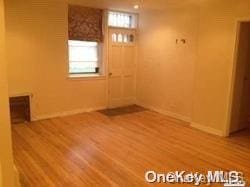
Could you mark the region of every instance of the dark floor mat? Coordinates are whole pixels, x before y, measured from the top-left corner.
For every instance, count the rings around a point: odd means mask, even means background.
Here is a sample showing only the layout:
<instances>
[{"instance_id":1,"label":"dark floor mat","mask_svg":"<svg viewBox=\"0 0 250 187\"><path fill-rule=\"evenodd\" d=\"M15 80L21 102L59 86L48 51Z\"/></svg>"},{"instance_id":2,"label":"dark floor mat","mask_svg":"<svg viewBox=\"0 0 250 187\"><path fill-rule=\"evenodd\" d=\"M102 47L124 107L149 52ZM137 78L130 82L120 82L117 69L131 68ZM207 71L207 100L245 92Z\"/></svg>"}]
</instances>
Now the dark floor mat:
<instances>
[{"instance_id":1,"label":"dark floor mat","mask_svg":"<svg viewBox=\"0 0 250 187\"><path fill-rule=\"evenodd\" d=\"M105 115L110 117L115 116L123 115L128 114L140 112L148 110L144 108L136 105L130 105L132 106L121 107L112 109L108 109L97 111Z\"/></svg>"}]
</instances>

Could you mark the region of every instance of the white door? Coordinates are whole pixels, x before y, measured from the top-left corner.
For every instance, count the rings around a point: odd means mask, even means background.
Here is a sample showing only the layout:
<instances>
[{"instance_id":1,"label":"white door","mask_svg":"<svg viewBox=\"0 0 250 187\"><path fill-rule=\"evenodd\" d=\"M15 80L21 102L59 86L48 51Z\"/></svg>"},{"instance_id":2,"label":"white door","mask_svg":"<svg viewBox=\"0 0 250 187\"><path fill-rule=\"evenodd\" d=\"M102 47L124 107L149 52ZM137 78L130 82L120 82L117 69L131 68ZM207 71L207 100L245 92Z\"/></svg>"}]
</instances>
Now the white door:
<instances>
[{"instance_id":1,"label":"white door","mask_svg":"<svg viewBox=\"0 0 250 187\"><path fill-rule=\"evenodd\" d=\"M132 104L135 104L135 84L136 62L136 34L135 30L125 29L111 29L110 27L109 32L109 69L108 67L109 75L109 108L124 106Z\"/></svg>"}]
</instances>

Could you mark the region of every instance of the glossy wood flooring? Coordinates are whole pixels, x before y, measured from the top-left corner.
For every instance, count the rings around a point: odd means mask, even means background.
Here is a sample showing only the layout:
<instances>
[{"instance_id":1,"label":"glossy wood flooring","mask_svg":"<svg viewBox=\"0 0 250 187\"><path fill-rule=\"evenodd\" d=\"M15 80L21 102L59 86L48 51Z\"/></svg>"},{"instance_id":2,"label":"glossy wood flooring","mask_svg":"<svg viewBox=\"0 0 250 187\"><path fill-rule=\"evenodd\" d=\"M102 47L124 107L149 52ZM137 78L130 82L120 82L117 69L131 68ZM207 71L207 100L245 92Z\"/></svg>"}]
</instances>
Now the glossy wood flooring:
<instances>
[{"instance_id":1,"label":"glossy wood flooring","mask_svg":"<svg viewBox=\"0 0 250 187\"><path fill-rule=\"evenodd\" d=\"M235 170L242 171L249 179L250 175L250 131L248 130L235 134L229 138L223 138L204 133L190 127L184 122L161 115L151 111L144 111L142 112L113 117L109 117L97 112L87 113L66 117L52 119L25 124L13 125L12 129L13 135L13 142L15 163L20 172L22 185L31 187L42 186L63 186L67 187L80 186L122 186L126 187L141 186L147 186L144 180L144 175L146 171L151 170L164 173L177 170L196 171L204 172L208 170ZM189 186L187 185L170 185L173 186ZM161 186L170 186L164 184Z\"/></svg>"}]
</instances>

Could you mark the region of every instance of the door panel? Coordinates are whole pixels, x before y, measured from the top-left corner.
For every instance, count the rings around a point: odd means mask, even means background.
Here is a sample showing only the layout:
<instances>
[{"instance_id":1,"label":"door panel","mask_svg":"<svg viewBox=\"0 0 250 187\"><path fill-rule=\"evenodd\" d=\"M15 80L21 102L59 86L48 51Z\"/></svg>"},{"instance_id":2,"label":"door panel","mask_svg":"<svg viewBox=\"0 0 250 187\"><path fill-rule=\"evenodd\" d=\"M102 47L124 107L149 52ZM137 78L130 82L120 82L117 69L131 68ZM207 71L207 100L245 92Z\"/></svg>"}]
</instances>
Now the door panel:
<instances>
[{"instance_id":1,"label":"door panel","mask_svg":"<svg viewBox=\"0 0 250 187\"><path fill-rule=\"evenodd\" d=\"M135 80L134 76L125 76L123 80L124 82L124 97L127 98L133 98L135 94L135 90L134 86L131 85L135 85Z\"/></svg>"},{"instance_id":2,"label":"door panel","mask_svg":"<svg viewBox=\"0 0 250 187\"><path fill-rule=\"evenodd\" d=\"M111 57L110 66L114 72L115 69L121 69L122 67L122 60L121 62L120 58L122 54L122 50L121 46L112 46L111 53Z\"/></svg>"},{"instance_id":3,"label":"door panel","mask_svg":"<svg viewBox=\"0 0 250 187\"><path fill-rule=\"evenodd\" d=\"M124 76L133 76L135 72L135 57L134 52L135 54L134 47L132 46L124 46L123 50L124 50Z\"/></svg>"},{"instance_id":4,"label":"door panel","mask_svg":"<svg viewBox=\"0 0 250 187\"><path fill-rule=\"evenodd\" d=\"M134 30L120 29L109 29L109 88L109 108L111 108L128 105L135 103L135 85L136 55L135 32Z\"/></svg>"},{"instance_id":5,"label":"door panel","mask_svg":"<svg viewBox=\"0 0 250 187\"><path fill-rule=\"evenodd\" d=\"M127 68L133 68L135 64L135 59L134 50L134 46L124 46L124 62L125 60L124 65L124 67Z\"/></svg>"},{"instance_id":6,"label":"door panel","mask_svg":"<svg viewBox=\"0 0 250 187\"><path fill-rule=\"evenodd\" d=\"M115 76L111 78L109 80L110 84L108 85L110 85L109 89L111 90L109 91L110 95L109 97L113 98L112 99L112 104L115 106L123 104L121 103L122 95L122 87L121 85L122 81L121 77Z\"/></svg>"}]
</instances>

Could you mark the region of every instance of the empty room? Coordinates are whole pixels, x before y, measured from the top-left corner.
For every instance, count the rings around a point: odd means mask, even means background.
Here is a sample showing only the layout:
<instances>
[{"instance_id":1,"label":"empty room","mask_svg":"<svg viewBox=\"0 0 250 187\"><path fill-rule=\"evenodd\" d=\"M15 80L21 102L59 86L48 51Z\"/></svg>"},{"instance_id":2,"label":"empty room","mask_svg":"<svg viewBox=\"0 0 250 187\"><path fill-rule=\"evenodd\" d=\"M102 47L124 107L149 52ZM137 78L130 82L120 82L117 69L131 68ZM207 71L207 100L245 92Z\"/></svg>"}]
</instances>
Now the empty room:
<instances>
[{"instance_id":1,"label":"empty room","mask_svg":"<svg viewBox=\"0 0 250 187\"><path fill-rule=\"evenodd\" d=\"M0 187L57 187L120 186L124 187L145 186L205 186L248 187L250 178L250 0L0 0Z\"/></svg>"}]
</instances>

